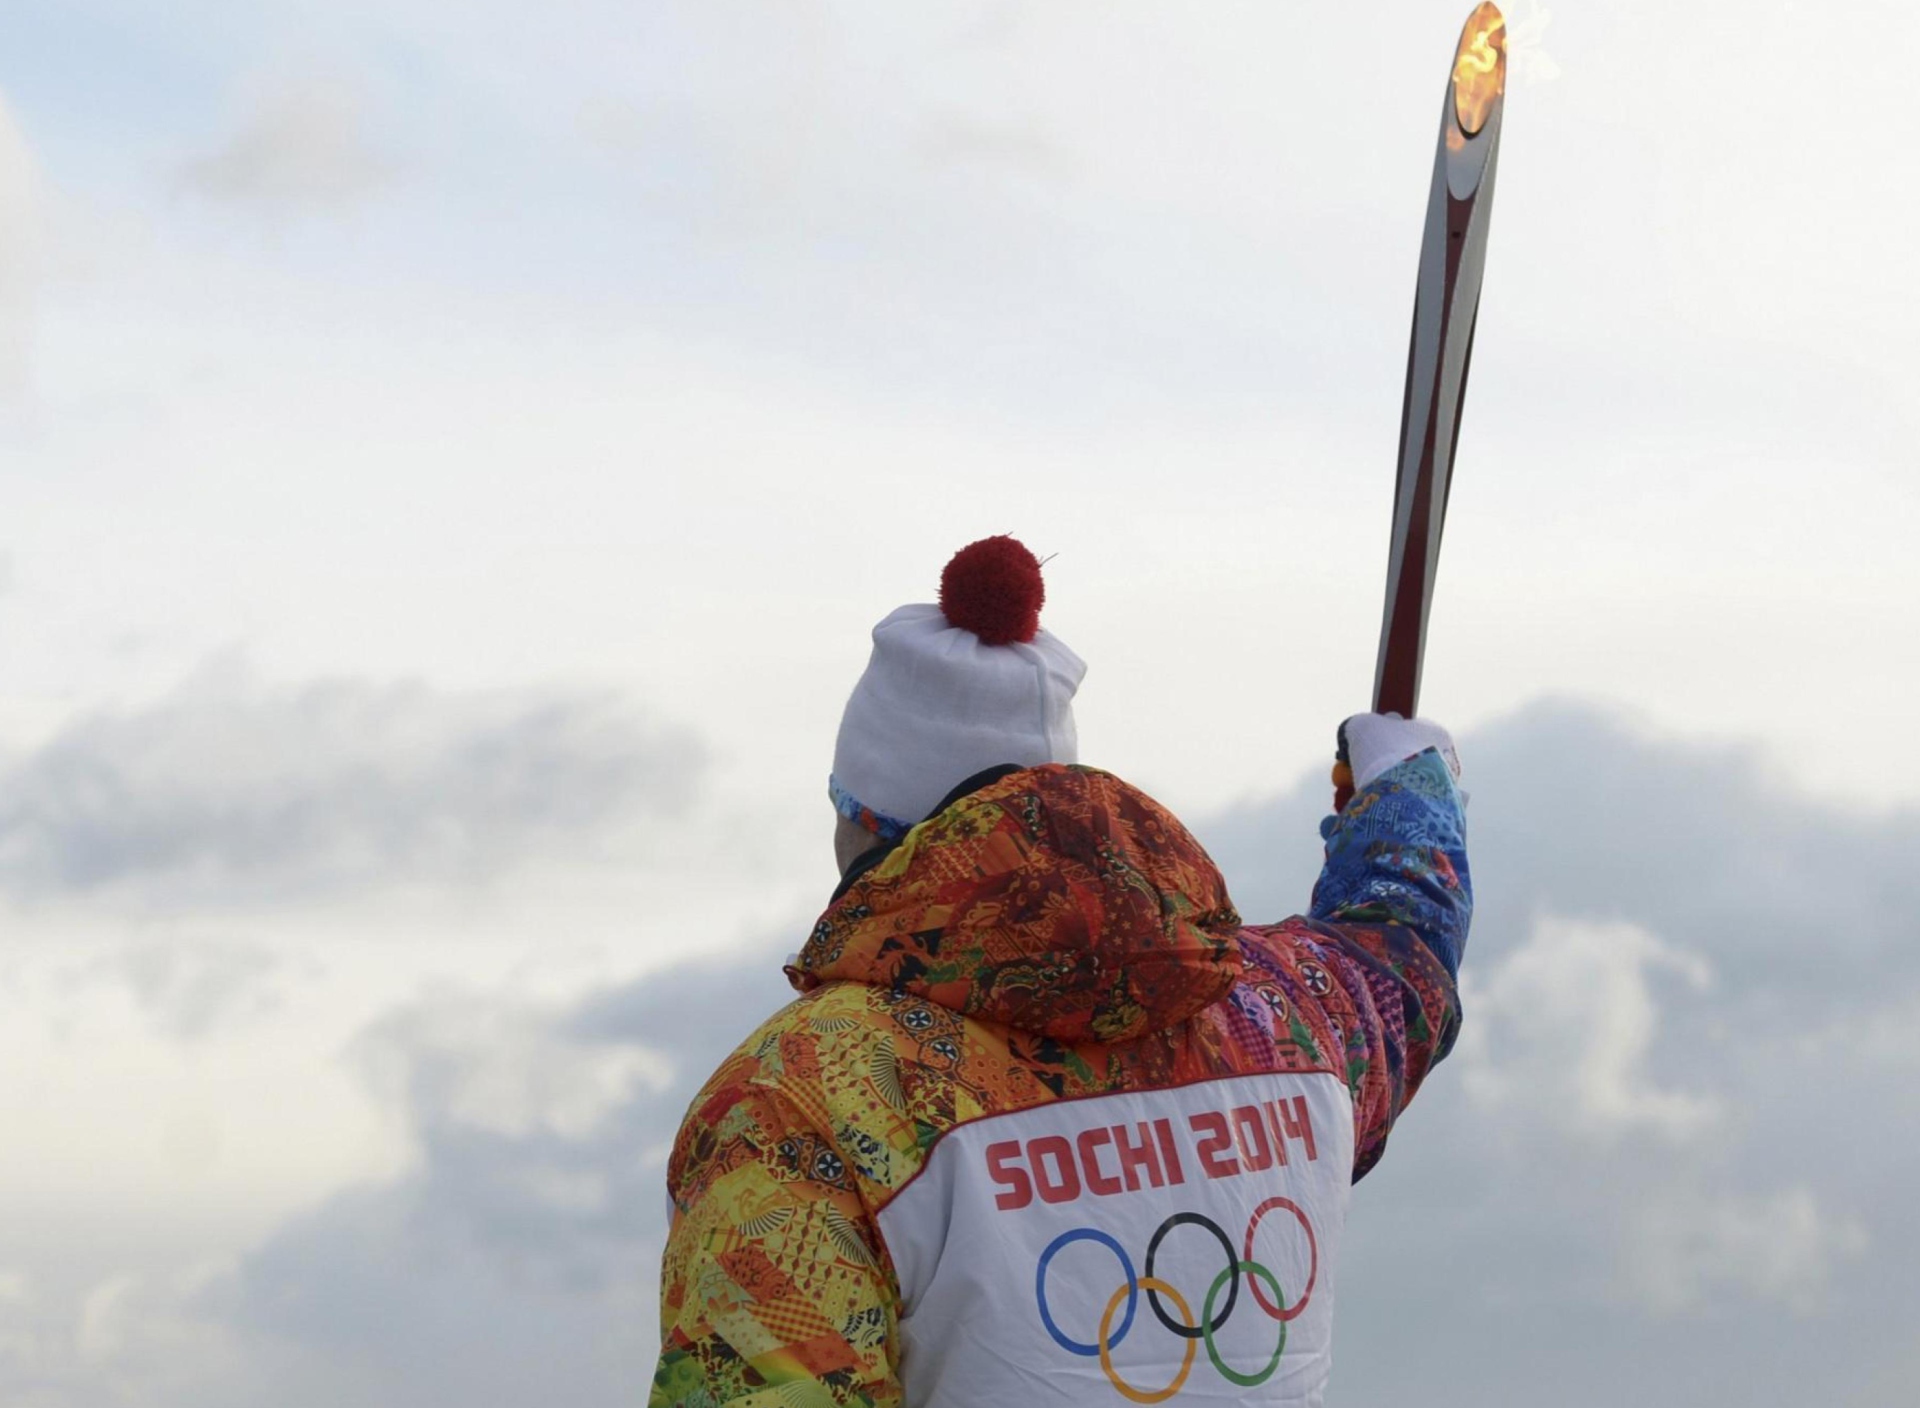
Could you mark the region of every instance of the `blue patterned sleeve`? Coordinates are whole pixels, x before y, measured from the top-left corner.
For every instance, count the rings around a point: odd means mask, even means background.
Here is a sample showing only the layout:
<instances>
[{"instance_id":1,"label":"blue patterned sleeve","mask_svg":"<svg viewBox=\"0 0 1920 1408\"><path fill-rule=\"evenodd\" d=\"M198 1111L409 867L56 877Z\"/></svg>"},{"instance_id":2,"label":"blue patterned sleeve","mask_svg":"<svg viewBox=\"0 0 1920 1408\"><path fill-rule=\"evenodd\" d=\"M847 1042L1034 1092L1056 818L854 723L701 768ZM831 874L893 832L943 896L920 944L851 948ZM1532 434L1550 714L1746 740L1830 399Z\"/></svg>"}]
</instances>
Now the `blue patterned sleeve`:
<instances>
[{"instance_id":1,"label":"blue patterned sleeve","mask_svg":"<svg viewBox=\"0 0 1920 1408\"><path fill-rule=\"evenodd\" d=\"M1381 1157L1390 1130L1432 1069L1452 1048L1461 1020L1457 975L1473 905L1465 848L1463 803L1445 763L1431 749L1388 770L1321 826L1327 855L1311 904L1311 947L1323 957L1331 982L1330 1011L1345 1043L1347 1082L1355 1100L1356 1144L1354 1178L1362 1177Z\"/></svg>"},{"instance_id":2,"label":"blue patterned sleeve","mask_svg":"<svg viewBox=\"0 0 1920 1408\"><path fill-rule=\"evenodd\" d=\"M1456 977L1472 913L1472 892L1465 846L1465 820L1461 797L1444 761L1431 749L1392 767L1351 800L1342 813L1321 823L1326 852L1324 867L1313 893L1310 917L1331 924L1392 925L1410 930L1444 966L1449 978Z\"/></svg>"}]
</instances>

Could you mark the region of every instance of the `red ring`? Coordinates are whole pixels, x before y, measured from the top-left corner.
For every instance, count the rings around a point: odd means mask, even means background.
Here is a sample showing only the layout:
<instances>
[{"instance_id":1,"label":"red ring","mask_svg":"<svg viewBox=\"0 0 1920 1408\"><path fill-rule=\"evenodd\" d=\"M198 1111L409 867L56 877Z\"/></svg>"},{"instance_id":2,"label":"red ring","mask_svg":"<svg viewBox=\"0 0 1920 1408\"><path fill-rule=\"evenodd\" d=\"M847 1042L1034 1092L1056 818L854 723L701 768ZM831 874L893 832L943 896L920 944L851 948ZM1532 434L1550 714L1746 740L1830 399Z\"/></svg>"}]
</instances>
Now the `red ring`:
<instances>
[{"instance_id":1,"label":"red ring","mask_svg":"<svg viewBox=\"0 0 1920 1408\"><path fill-rule=\"evenodd\" d=\"M1284 1197L1272 1197L1261 1203L1254 1211L1250 1219L1245 1237L1244 1260L1253 1260L1253 1243L1258 1224L1267 1212L1280 1206L1292 1212L1306 1232L1310 1250L1310 1269L1307 1284L1298 1301L1290 1308L1282 1308L1269 1303L1256 1280L1249 1278L1249 1284L1256 1302L1268 1316L1284 1323L1293 1320L1304 1310L1312 1294L1317 1277L1317 1240L1307 1216L1295 1203Z\"/></svg>"}]
</instances>

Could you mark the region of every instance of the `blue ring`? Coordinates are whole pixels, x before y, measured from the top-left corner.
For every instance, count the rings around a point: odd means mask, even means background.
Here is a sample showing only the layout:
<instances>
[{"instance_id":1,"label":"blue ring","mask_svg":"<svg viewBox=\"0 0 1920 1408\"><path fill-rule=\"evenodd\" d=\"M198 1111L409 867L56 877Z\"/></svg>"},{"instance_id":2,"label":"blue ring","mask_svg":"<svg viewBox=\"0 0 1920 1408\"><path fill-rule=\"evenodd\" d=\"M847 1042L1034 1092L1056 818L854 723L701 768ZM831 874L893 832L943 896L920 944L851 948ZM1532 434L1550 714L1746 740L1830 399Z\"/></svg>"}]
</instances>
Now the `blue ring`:
<instances>
[{"instance_id":1,"label":"blue ring","mask_svg":"<svg viewBox=\"0 0 1920 1408\"><path fill-rule=\"evenodd\" d=\"M1068 1244L1083 1240L1099 1242L1111 1250L1119 1260L1126 1275L1128 1295L1126 1312L1118 1331L1108 1341L1109 1350L1120 1345L1133 1324L1139 1296L1138 1280L1128 1254L1112 1236L1094 1229L1082 1227L1062 1233L1049 1244L1039 1258L1036 1274L1036 1297L1043 1325L1056 1343L1071 1353L1087 1357L1098 1357L1101 1347L1097 1344L1083 1344L1069 1338L1061 1332L1051 1316L1045 1292L1047 1270L1054 1255Z\"/></svg>"}]
</instances>

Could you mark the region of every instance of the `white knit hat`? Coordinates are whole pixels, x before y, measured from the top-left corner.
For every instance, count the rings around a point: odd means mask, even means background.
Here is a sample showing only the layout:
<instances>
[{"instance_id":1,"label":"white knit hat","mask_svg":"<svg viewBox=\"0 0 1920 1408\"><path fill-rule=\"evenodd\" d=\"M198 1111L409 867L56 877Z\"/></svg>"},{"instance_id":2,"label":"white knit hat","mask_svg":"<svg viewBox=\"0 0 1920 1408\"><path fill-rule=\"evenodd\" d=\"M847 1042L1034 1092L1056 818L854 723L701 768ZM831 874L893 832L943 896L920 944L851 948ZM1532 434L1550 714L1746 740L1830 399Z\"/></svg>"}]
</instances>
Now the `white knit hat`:
<instances>
[{"instance_id":1,"label":"white knit hat","mask_svg":"<svg viewBox=\"0 0 1920 1408\"><path fill-rule=\"evenodd\" d=\"M1077 738L1070 703L1087 667L1062 641L1037 627L1044 591L1037 559L1019 542L1001 535L971 544L952 559L942 575L940 603L902 606L874 627L872 658L849 698L840 726L829 785L836 811L891 840L928 815L949 791L975 773L1000 764L1028 765L1077 761Z\"/></svg>"}]
</instances>

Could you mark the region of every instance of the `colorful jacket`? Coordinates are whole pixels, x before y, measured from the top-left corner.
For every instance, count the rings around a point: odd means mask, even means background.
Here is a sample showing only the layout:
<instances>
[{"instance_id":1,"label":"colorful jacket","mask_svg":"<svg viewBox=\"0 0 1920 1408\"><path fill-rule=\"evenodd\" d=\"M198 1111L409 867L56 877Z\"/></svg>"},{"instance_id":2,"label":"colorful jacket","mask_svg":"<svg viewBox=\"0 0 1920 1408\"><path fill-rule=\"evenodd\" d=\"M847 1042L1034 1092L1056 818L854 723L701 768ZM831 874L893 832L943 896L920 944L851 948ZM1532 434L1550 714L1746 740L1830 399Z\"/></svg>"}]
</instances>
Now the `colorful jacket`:
<instances>
[{"instance_id":1,"label":"colorful jacket","mask_svg":"<svg viewBox=\"0 0 1920 1408\"><path fill-rule=\"evenodd\" d=\"M662 1269L662 1350L649 1405L950 1406L1187 1402L1318 1404L1328 1375L1336 1261L1350 1184L1379 1158L1391 1124L1456 1037L1456 972L1471 909L1460 800L1445 765L1431 751L1394 767L1323 826L1327 857L1308 917L1244 927L1208 854L1169 812L1113 775L1057 765L989 773L842 885L788 974L804 995L762 1025L717 1071L690 1107L667 1170L674 1215Z\"/></svg>"}]
</instances>

